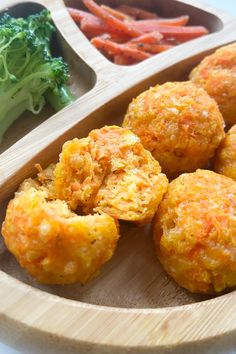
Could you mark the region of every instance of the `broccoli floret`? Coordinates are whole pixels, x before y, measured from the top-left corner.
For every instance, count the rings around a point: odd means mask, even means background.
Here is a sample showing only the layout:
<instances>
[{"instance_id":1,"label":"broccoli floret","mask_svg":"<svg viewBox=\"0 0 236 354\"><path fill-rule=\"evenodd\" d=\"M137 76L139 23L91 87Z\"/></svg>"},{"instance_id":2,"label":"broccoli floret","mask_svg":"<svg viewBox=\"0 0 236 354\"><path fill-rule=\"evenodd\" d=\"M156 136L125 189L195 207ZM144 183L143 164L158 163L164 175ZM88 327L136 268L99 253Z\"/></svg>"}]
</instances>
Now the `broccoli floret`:
<instances>
[{"instance_id":1,"label":"broccoli floret","mask_svg":"<svg viewBox=\"0 0 236 354\"><path fill-rule=\"evenodd\" d=\"M0 26L8 27L9 26L17 28L21 31L25 31L31 34L35 45L44 44L46 50L49 56L51 55L50 48L50 42L53 32L55 32L55 28L53 24L52 24L50 12L48 10L44 10L39 13L34 14L27 17L26 19L22 18L14 18L9 15L6 12L0 20Z\"/></svg>"},{"instance_id":2,"label":"broccoli floret","mask_svg":"<svg viewBox=\"0 0 236 354\"><path fill-rule=\"evenodd\" d=\"M54 32L55 32L55 28L52 23L51 20L51 16L49 11L47 10L43 10L42 12L29 16L27 20L28 30L29 28L30 33L34 35L38 42L46 44L44 45L48 47L52 36L53 31Z\"/></svg>"},{"instance_id":3,"label":"broccoli floret","mask_svg":"<svg viewBox=\"0 0 236 354\"><path fill-rule=\"evenodd\" d=\"M62 58L52 58L50 51L50 41L54 28L51 21L50 14L46 9L38 14L32 15L25 19L22 18L16 19L6 14L0 19L0 98L1 102L0 115L0 140L7 129L24 111L28 110L35 114L39 113L45 105L46 98L56 110L63 108L75 99L65 84L69 77L68 68Z\"/></svg>"}]
</instances>

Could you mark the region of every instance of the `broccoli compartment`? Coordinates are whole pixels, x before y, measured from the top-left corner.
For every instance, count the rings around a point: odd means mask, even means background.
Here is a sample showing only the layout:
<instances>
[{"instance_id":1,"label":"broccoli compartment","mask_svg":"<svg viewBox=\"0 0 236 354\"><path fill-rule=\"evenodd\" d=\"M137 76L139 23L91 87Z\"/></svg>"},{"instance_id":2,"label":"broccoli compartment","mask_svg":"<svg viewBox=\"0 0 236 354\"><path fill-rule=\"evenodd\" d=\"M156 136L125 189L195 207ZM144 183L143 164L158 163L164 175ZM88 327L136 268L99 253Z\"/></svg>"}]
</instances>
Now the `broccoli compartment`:
<instances>
[{"instance_id":1,"label":"broccoli compartment","mask_svg":"<svg viewBox=\"0 0 236 354\"><path fill-rule=\"evenodd\" d=\"M74 97L66 85L69 75L68 66L61 57L53 57L50 48L50 44L55 28L52 22L50 13L47 9L24 18L14 18L6 12L0 19L0 98L1 102L0 117L0 141L8 128L22 113L28 110L35 114L39 113L45 105L46 101L57 111L63 108L74 101Z\"/></svg>"}]
</instances>

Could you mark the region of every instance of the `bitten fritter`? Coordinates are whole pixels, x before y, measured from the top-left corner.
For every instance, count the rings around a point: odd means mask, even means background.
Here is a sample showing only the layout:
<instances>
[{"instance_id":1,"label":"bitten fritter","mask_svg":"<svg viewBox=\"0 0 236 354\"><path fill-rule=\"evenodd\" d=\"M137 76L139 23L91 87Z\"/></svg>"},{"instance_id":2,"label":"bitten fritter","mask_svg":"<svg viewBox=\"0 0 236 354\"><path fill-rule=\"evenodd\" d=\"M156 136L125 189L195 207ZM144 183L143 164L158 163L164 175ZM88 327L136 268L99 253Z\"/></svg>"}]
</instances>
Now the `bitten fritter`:
<instances>
[{"instance_id":1,"label":"bitten fritter","mask_svg":"<svg viewBox=\"0 0 236 354\"><path fill-rule=\"evenodd\" d=\"M68 284L76 282L86 283L90 279L97 275L101 266L111 258L115 250L119 235L118 225L113 218L105 214L99 215L78 216L70 211L66 203L60 200L48 201L47 191L44 187L40 187L36 181L30 180L26 180L13 200L11 200L8 206L5 220L2 227L2 233L7 247L14 255L22 267L26 269L34 278L41 283L50 284Z\"/></svg>"},{"instance_id":2,"label":"bitten fritter","mask_svg":"<svg viewBox=\"0 0 236 354\"><path fill-rule=\"evenodd\" d=\"M211 97L215 99L226 123L227 127L230 127L236 123L236 107L235 103L236 99L236 42L218 49L212 54L204 58L200 64L191 72L190 77L191 80L205 89Z\"/></svg>"},{"instance_id":3,"label":"bitten fritter","mask_svg":"<svg viewBox=\"0 0 236 354\"><path fill-rule=\"evenodd\" d=\"M161 168L159 164L148 151L144 149L137 136L127 129L114 126L95 130L90 133L90 137L95 141L95 144L107 154L111 155L111 163L110 172L106 177L95 199L95 212L104 212L118 219L131 221L139 223L148 223L153 217L162 198L168 187L168 181L165 175L161 173Z\"/></svg>"},{"instance_id":4,"label":"bitten fritter","mask_svg":"<svg viewBox=\"0 0 236 354\"><path fill-rule=\"evenodd\" d=\"M234 125L227 133L225 138L220 145L216 153L214 161L214 170L217 172L233 179L236 181L236 125Z\"/></svg>"},{"instance_id":5,"label":"bitten fritter","mask_svg":"<svg viewBox=\"0 0 236 354\"><path fill-rule=\"evenodd\" d=\"M193 292L204 293L220 292L226 288L236 285L236 183L231 179L213 172L205 170L200 170L191 174L183 174L169 184L168 191L160 205L154 224L154 238L155 244L160 261L169 275L172 276L179 285Z\"/></svg>"},{"instance_id":6,"label":"bitten fritter","mask_svg":"<svg viewBox=\"0 0 236 354\"><path fill-rule=\"evenodd\" d=\"M133 133L127 129L116 126L105 126L105 127L91 131L88 137L84 139L76 139L66 143L60 156L60 160L55 169L55 185L56 197L67 201L74 211L77 207L81 207L85 213L88 209L97 212L104 212L118 219L140 223L145 223L150 221L154 215L163 195L167 191L168 181L165 175L161 173L161 169L159 164L152 156L149 152L144 149L138 137Z\"/></svg>"},{"instance_id":7,"label":"bitten fritter","mask_svg":"<svg viewBox=\"0 0 236 354\"><path fill-rule=\"evenodd\" d=\"M60 160L55 169L54 174L54 192L56 198L67 201L67 202L72 210L79 208L86 214L89 213L93 206L94 199L102 183L105 176L109 170L110 166L110 158L102 153L91 138L87 137L82 139L75 139L71 141L67 141L63 146L62 152L60 155Z\"/></svg>"},{"instance_id":8,"label":"bitten fritter","mask_svg":"<svg viewBox=\"0 0 236 354\"><path fill-rule=\"evenodd\" d=\"M173 178L183 172L191 172L206 165L209 159L214 155L214 151L224 137L224 121L215 101L202 89L190 82L170 82L162 85L158 85L144 92L132 101L128 108L123 124L123 126L130 129L139 136L145 148L148 149L157 160L168 177Z\"/></svg>"}]
</instances>

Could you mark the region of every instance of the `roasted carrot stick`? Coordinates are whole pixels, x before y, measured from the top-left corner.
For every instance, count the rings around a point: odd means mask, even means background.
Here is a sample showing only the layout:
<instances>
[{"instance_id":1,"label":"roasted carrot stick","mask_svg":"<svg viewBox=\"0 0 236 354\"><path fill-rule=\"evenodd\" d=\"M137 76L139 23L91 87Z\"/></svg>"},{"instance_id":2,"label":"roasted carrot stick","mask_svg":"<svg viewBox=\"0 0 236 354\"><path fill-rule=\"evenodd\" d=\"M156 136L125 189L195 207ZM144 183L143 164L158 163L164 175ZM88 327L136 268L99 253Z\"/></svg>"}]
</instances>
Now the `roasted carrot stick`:
<instances>
[{"instance_id":1,"label":"roasted carrot stick","mask_svg":"<svg viewBox=\"0 0 236 354\"><path fill-rule=\"evenodd\" d=\"M136 46L134 47L134 43L130 42L129 43L129 44L132 48L135 48L139 50L150 53L151 54L157 54L170 49L176 46L173 45L161 44L152 44L144 43L136 44Z\"/></svg>"},{"instance_id":2,"label":"roasted carrot stick","mask_svg":"<svg viewBox=\"0 0 236 354\"><path fill-rule=\"evenodd\" d=\"M142 32L140 30L133 28L133 26L129 23L127 23L123 22L112 15L103 8L98 5L92 0L83 0L84 5L95 15L97 16L104 21L107 25L108 26L116 29L116 32L118 32L122 34L127 35L131 37L135 37L140 36Z\"/></svg>"},{"instance_id":3,"label":"roasted carrot stick","mask_svg":"<svg viewBox=\"0 0 236 354\"><path fill-rule=\"evenodd\" d=\"M158 31L159 32L165 37L163 38L169 38L169 37L177 39L175 40L183 41L193 39L207 34L209 32L208 31L205 27L201 26L188 26L184 27L180 26L181 27L173 26L168 26L149 23L149 21L136 21L133 23L133 27L143 31L144 32Z\"/></svg>"},{"instance_id":4,"label":"roasted carrot stick","mask_svg":"<svg viewBox=\"0 0 236 354\"><path fill-rule=\"evenodd\" d=\"M125 43L129 42L130 38L118 35L117 34L105 33L105 34L98 36L101 38L105 40L110 40L117 43Z\"/></svg>"},{"instance_id":5,"label":"roasted carrot stick","mask_svg":"<svg viewBox=\"0 0 236 354\"><path fill-rule=\"evenodd\" d=\"M186 26L189 21L189 16L187 15L184 15L174 18L167 19L167 18L152 19L148 20L143 20L137 21L140 23L140 27L141 25L148 26L153 26L153 27L161 25L174 26Z\"/></svg>"},{"instance_id":6,"label":"roasted carrot stick","mask_svg":"<svg viewBox=\"0 0 236 354\"><path fill-rule=\"evenodd\" d=\"M109 30L110 30L104 22L97 17L90 13L85 11L72 8L67 8L71 16L75 22L79 25L81 29L88 38L91 38L95 36L104 34L105 33Z\"/></svg>"},{"instance_id":7,"label":"roasted carrot stick","mask_svg":"<svg viewBox=\"0 0 236 354\"><path fill-rule=\"evenodd\" d=\"M135 60L133 59L120 54L121 55L118 55L114 56L114 63L118 65L131 65L135 63Z\"/></svg>"},{"instance_id":8,"label":"roasted carrot stick","mask_svg":"<svg viewBox=\"0 0 236 354\"><path fill-rule=\"evenodd\" d=\"M86 35L90 38L94 37L95 36L101 35L110 31L110 28L102 21L98 18L96 16L92 15L94 17L86 16L81 20L80 28L84 33Z\"/></svg>"},{"instance_id":9,"label":"roasted carrot stick","mask_svg":"<svg viewBox=\"0 0 236 354\"><path fill-rule=\"evenodd\" d=\"M117 42L124 42L129 40L131 36L127 36L122 34L113 27L110 27L100 19L94 15L90 14L90 16L84 16L80 23L80 28L89 39L90 39L97 36L110 34L112 40L113 40Z\"/></svg>"},{"instance_id":10,"label":"roasted carrot stick","mask_svg":"<svg viewBox=\"0 0 236 354\"><path fill-rule=\"evenodd\" d=\"M69 13L73 19L76 23L80 24L81 20L87 16L92 17L90 18L94 18L94 14L93 16L91 13L81 10L80 10L73 8L68 7L67 9Z\"/></svg>"},{"instance_id":11,"label":"roasted carrot stick","mask_svg":"<svg viewBox=\"0 0 236 354\"><path fill-rule=\"evenodd\" d=\"M160 42L160 41L163 37L161 33L156 31L154 32L152 32L146 33L138 37L132 39L131 42L136 43L143 43L156 44Z\"/></svg>"},{"instance_id":12,"label":"roasted carrot stick","mask_svg":"<svg viewBox=\"0 0 236 354\"><path fill-rule=\"evenodd\" d=\"M154 13L138 8L129 6L127 5L122 5L117 8L120 12L122 12L127 15L128 15L137 19L154 19L159 17Z\"/></svg>"},{"instance_id":13,"label":"roasted carrot stick","mask_svg":"<svg viewBox=\"0 0 236 354\"><path fill-rule=\"evenodd\" d=\"M166 38L161 40L160 43L160 44L169 45L177 45L182 43L180 42L175 39L171 37L170 38Z\"/></svg>"},{"instance_id":14,"label":"roasted carrot stick","mask_svg":"<svg viewBox=\"0 0 236 354\"><path fill-rule=\"evenodd\" d=\"M137 21L140 23L146 25L144 24L154 25L152 26L159 25L177 26L185 26L189 21L189 17L188 15L185 15L174 18L169 18L171 19L163 18L155 19L143 20Z\"/></svg>"},{"instance_id":15,"label":"roasted carrot stick","mask_svg":"<svg viewBox=\"0 0 236 354\"><path fill-rule=\"evenodd\" d=\"M129 21L133 20L133 18L117 10L105 5L102 5L100 6L112 15L118 19L124 21Z\"/></svg>"},{"instance_id":16,"label":"roasted carrot stick","mask_svg":"<svg viewBox=\"0 0 236 354\"><path fill-rule=\"evenodd\" d=\"M109 52L107 53L111 53L114 55L124 55L128 57L132 58L138 61L141 61L150 57L151 55L145 52L139 50L135 48L131 48L131 47L124 44L120 44L107 40L101 39L100 37L96 37L92 39L91 43L95 45L97 49L99 49Z\"/></svg>"}]
</instances>

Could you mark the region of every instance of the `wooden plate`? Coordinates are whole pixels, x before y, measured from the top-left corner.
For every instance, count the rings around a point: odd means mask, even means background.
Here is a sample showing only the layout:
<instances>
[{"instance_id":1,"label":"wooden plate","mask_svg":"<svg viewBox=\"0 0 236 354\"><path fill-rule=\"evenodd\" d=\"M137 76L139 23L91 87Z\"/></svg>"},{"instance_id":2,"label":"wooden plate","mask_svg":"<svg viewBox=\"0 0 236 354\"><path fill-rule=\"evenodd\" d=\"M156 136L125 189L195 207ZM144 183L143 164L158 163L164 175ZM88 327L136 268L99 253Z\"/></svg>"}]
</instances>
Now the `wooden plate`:
<instances>
[{"instance_id":1,"label":"wooden plate","mask_svg":"<svg viewBox=\"0 0 236 354\"><path fill-rule=\"evenodd\" d=\"M195 343L231 333L236 329L236 317L233 309L236 299L235 291L213 298L191 294L179 287L167 276L158 262L155 255L149 227L137 228L122 224L121 231L123 236L120 240L116 254L110 262L102 268L100 276L83 287L79 285L61 286L43 286L38 284L18 266L13 256L8 253L2 244L0 259L0 332L7 329L11 333L29 333L46 337L50 336L78 349L80 354L87 353L156 353L158 349L165 349L188 343ZM225 14L197 4L197 1L145 0L145 8L155 10L164 16L175 16L181 14L190 14L192 23L206 25L211 31L210 35L184 44L131 67L124 67L113 64L106 59L95 49L78 29L66 10L64 3L60 0L21 1L1 0L0 11L8 8L13 15L22 16L36 12L45 7L50 10L57 29L57 34L53 42L54 50L62 54L68 62L72 78L71 87L78 99L63 111L53 115L52 109L47 108L36 118L27 113L15 123L7 133L0 149L0 185L1 217L4 218L6 204L21 181L25 178L36 173L33 165L38 162L44 167L56 159L63 143L68 139L86 136L91 129L100 127L106 124L120 123L128 105L132 98L155 83L187 79L190 70L205 56L220 46L236 40L235 28L236 20ZM129 0L122 2L143 7L143 0ZM119 5L122 0L101 1L111 5ZM67 0L67 5L78 4L82 1Z\"/></svg>"}]
</instances>

